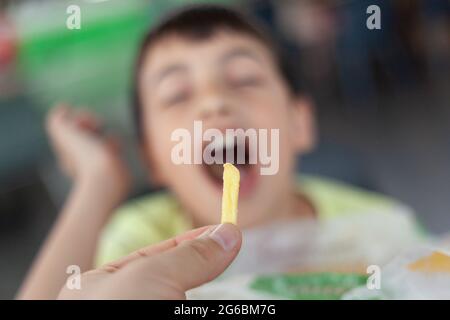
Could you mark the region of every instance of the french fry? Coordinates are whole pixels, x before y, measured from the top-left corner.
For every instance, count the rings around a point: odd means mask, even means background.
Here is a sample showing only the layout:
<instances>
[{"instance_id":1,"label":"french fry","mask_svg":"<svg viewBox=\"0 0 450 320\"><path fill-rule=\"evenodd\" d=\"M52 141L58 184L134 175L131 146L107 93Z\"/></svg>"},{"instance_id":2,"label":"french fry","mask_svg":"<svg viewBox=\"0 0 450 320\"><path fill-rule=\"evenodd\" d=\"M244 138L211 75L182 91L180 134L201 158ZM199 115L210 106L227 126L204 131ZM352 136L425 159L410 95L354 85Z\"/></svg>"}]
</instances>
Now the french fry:
<instances>
[{"instance_id":1,"label":"french fry","mask_svg":"<svg viewBox=\"0 0 450 320\"><path fill-rule=\"evenodd\" d=\"M222 209L221 223L230 223L237 224L238 198L239 192L240 174L238 169L233 165L229 163L224 163L223 182Z\"/></svg>"}]
</instances>

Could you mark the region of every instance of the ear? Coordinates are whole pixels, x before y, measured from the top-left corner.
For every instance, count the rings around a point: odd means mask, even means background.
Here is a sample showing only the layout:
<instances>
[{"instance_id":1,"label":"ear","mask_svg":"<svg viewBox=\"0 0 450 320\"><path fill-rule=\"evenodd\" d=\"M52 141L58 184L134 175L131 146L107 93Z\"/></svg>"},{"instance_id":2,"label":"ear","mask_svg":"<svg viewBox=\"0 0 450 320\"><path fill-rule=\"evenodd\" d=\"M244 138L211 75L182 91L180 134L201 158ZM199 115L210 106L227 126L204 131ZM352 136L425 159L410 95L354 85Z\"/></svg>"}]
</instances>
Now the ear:
<instances>
[{"instance_id":1,"label":"ear","mask_svg":"<svg viewBox=\"0 0 450 320\"><path fill-rule=\"evenodd\" d=\"M146 148L144 140L139 143L139 152L141 159L145 166L148 176L150 176L151 181L154 186L159 187L164 187L165 185L164 181L166 180L164 178L160 171L156 170L156 165L155 160L149 147L147 147Z\"/></svg>"},{"instance_id":2,"label":"ear","mask_svg":"<svg viewBox=\"0 0 450 320\"><path fill-rule=\"evenodd\" d=\"M311 152L315 148L317 140L316 125L314 106L311 98L304 96L297 96L292 98L292 111L291 115L292 131L291 135L294 146L297 152L301 154Z\"/></svg>"}]
</instances>

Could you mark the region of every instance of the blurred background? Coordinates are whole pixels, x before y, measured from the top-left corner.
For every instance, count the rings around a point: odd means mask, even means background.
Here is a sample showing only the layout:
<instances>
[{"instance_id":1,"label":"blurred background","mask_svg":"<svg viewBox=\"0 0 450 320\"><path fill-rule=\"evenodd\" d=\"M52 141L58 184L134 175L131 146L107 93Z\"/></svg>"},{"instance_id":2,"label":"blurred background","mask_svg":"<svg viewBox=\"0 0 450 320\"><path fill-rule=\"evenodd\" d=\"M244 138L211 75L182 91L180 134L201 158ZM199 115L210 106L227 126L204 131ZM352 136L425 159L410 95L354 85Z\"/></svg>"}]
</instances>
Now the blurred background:
<instances>
[{"instance_id":1,"label":"blurred background","mask_svg":"<svg viewBox=\"0 0 450 320\"><path fill-rule=\"evenodd\" d=\"M293 60L299 83L314 98L320 129L320 144L316 150L302 160L302 172L324 175L393 196L414 209L425 228L436 234L450 232L450 0L282 0L217 1L212 2L235 3L265 22L288 50ZM108 126L126 141L126 157L136 177L136 185L132 197L151 191L138 159L129 112L129 94L132 65L139 40L149 25L170 8L195 1L171 0L0 0L0 299L12 299L56 215L71 184L60 174L46 139L43 123L46 112L57 100L90 108L105 118ZM81 30L70 30L66 27L67 7L75 3L81 7ZM367 7L374 4L381 8L381 30L370 30L366 27Z\"/></svg>"}]
</instances>

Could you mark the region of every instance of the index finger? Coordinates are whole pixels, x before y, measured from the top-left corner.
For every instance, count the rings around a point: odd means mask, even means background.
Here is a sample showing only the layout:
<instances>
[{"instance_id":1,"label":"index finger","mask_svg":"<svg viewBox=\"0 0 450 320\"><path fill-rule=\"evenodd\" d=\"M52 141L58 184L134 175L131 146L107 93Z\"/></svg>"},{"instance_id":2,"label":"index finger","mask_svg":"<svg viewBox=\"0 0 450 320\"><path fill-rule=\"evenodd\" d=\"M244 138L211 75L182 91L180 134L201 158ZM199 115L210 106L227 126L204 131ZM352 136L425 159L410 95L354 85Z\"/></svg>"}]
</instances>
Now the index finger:
<instances>
[{"instance_id":1,"label":"index finger","mask_svg":"<svg viewBox=\"0 0 450 320\"><path fill-rule=\"evenodd\" d=\"M143 257L148 257L158 253L160 253L177 246L182 242L186 240L194 239L203 234L212 231L216 226L206 226L191 230L185 233L164 241L157 244L145 247L138 250L115 261L105 264L101 269L108 272L113 272L118 270L122 268L129 263Z\"/></svg>"}]
</instances>

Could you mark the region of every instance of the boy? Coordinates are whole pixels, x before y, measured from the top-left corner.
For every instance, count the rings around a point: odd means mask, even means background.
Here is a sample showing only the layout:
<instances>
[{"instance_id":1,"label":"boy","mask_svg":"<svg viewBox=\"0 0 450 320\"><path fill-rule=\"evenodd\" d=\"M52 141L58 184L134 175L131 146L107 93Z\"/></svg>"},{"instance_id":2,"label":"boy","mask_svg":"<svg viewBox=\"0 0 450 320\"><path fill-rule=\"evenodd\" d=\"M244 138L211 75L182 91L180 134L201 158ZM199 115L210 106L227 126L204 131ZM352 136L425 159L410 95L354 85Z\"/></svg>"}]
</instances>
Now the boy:
<instances>
[{"instance_id":1,"label":"boy","mask_svg":"<svg viewBox=\"0 0 450 320\"><path fill-rule=\"evenodd\" d=\"M194 121L202 120L204 128L217 128L222 131L228 128L279 129L279 171L274 175L258 175L260 164L239 166L242 176L239 207L239 226L245 228L275 221L302 218L322 219L355 211L363 212L378 209L388 211L404 208L387 198L338 184L315 179L304 179L300 187L294 172L296 157L311 150L315 143L314 121L311 103L298 89L289 69L275 44L261 30L233 11L219 7L201 6L179 11L165 19L149 33L144 41L137 65L135 101L135 118L144 156L157 182L170 190L173 194L162 193L136 201L121 209L106 229L99 248L98 263L102 264L147 244L159 241L191 228L219 221L222 170L220 165L175 165L170 157L174 142L169 139L176 128L188 128L192 133Z\"/></svg>"},{"instance_id":2,"label":"boy","mask_svg":"<svg viewBox=\"0 0 450 320\"><path fill-rule=\"evenodd\" d=\"M158 242L192 228L216 223L220 220L222 171L220 165L194 164L175 164L171 157L175 144L171 139L173 132L181 127L193 132L194 121L201 121L204 129L218 129L221 133L230 128L279 129L279 171L273 175L259 175L261 163L240 165L241 181L238 225L244 229L280 221L290 222L315 220L322 221L355 213L374 212L403 212L407 210L393 200L337 183L315 178L298 179L295 175L296 156L309 152L315 145L314 119L310 100L299 93L281 55L271 40L255 26L233 10L220 7L204 5L186 8L171 15L151 30L144 40L137 63L134 113L143 157L155 183L170 190L137 200L121 208L104 230L97 253L97 264L103 264L150 244ZM65 220L84 219L84 239L78 240L74 261L89 269L95 252L89 248L82 252L83 243L96 238L109 215L125 198L128 187L127 171L121 160L115 142L99 135L100 122L91 115L63 107L55 109L49 117L49 130L63 168L75 180L74 188L65 211L78 211ZM407 219L405 232L414 234L414 223ZM54 236L53 242L71 237L66 235ZM223 144L223 150L237 147Z\"/></svg>"}]
</instances>

